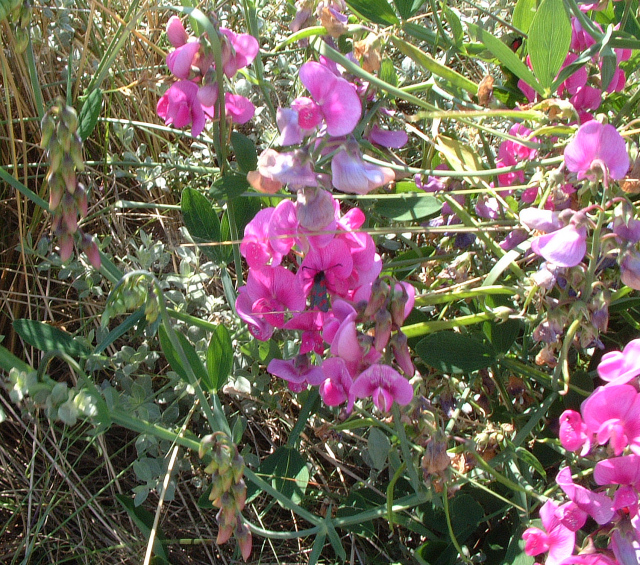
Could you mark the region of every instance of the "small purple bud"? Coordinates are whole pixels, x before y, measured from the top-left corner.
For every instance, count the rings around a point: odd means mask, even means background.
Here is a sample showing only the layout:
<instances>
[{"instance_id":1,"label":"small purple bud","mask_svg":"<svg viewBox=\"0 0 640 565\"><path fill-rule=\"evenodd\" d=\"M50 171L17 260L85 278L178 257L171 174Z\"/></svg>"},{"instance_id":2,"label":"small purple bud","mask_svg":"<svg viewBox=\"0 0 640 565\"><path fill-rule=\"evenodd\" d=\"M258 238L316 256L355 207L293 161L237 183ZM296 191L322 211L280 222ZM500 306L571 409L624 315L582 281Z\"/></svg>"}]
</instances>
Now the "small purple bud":
<instances>
[{"instance_id":1,"label":"small purple bud","mask_svg":"<svg viewBox=\"0 0 640 565\"><path fill-rule=\"evenodd\" d=\"M392 318L390 312L386 309L380 309L375 315L375 335L374 346L377 351L382 352L388 343L391 334Z\"/></svg>"}]
</instances>

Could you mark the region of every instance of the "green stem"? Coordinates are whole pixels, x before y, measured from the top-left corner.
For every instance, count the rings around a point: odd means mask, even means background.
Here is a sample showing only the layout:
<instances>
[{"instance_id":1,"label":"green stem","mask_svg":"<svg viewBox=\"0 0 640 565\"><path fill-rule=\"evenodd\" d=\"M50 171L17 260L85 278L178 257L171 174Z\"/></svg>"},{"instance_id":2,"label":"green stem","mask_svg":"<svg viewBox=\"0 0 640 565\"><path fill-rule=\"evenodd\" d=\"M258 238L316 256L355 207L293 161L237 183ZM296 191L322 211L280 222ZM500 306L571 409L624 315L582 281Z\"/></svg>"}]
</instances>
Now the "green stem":
<instances>
[{"instance_id":1,"label":"green stem","mask_svg":"<svg viewBox=\"0 0 640 565\"><path fill-rule=\"evenodd\" d=\"M402 422L400 409L398 404L394 402L392 406L392 411L394 423L394 427L400 441L401 451L406 464L411 484L415 492L417 493L421 491L421 483L414 465L410 447L408 443L403 423Z\"/></svg>"},{"instance_id":2,"label":"green stem","mask_svg":"<svg viewBox=\"0 0 640 565\"><path fill-rule=\"evenodd\" d=\"M466 563L471 563L471 561L464 553L457 539L453 530L450 514L448 498L448 489L445 487L442 492L443 507L444 509L449 535L451 541L458 553L460 559Z\"/></svg>"},{"instance_id":3,"label":"green stem","mask_svg":"<svg viewBox=\"0 0 640 565\"><path fill-rule=\"evenodd\" d=\"M483 313L457 317L451 320L443 321L439 321L423 322L406 326L402 328L403 333L409 338L416 337L439 331L476 324L495 319L495 315L485 312Z\"/></svg>"}]
</instances>

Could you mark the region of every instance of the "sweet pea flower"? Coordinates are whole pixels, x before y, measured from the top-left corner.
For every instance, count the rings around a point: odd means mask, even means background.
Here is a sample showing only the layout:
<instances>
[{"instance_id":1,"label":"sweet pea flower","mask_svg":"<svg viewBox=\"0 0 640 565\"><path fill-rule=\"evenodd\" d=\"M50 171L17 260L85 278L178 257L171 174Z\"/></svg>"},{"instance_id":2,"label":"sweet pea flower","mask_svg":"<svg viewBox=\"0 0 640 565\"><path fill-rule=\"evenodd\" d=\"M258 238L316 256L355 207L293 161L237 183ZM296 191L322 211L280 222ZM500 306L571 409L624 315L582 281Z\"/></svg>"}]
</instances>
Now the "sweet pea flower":
<instances>
[{"instance_id":1,"label":"sweet pea flower","mask_svg":"<svg viewBox=\"0 0 640 565\"><path fill-rule=\"evenodd\" d=\"M203 131L207 115L210 117L213 115L213 108L202 106L197 97L198 91L198 86L193 82L185 80L181 80L173 84L160 99L157 104L157 112L160 117L164 119L166 125L172 125L177 128L181 128L191 124L192 137L196 137Z\"/></svg>"},{"instance_id":2,"label":"sweet pea flower","mask_svg":"<svg viewBox=\"0 0 640 565\"><path fill-rule=\"evenodd\" d=\"M200 43L197 41L193 41L184 44L168 54L166 60L167 65L172 74L181 79L186 79L190 78L191 70L200 49Z\"/></svg>"},{"instance_id":3,"label":"sweet pea flower","mask_svg":"<svg viewBox=\"0 0 640 565\"><path fill-rule=\"evenodd\" d=\"M310 93L325 121L329 135L335 137L347 135L354 130L362 115L361 103L353 86L343 78L338 77L323 65L313 61L302 64L299 73L300 80Z\"/></svg>"},{"instance_id":4,"label":"sweet pea flower","mask_svg":"<svg viewBox=\"0 0 640 565\"><path fill-rule=\"evenodd\" d=\"M341 240L335 238L328 245L318 248L311 248L302 262L297 274L304 292L307 297L314 285L318 283L318 275L322 273L322 281L328 293L344 296L349 289L348 281L353 269L353 261L347 245Z\"/></svg>"},{"instance_id":5,"label":"sweet pea flower","mask_svg":"<svg viewBox=\"0 0 640 565\"><path fill-rule=\"evenodd\" d=\"M640 253L633 249L629 249L623 254L620 266L620 274L622 282L629 287L640 291Z\"/></svg>"},{"instance_id":6,"label":"sweet pea flower","mask_svg":"<svg viewBox=\"0 0 640 565\"><path fill-rule=\"evenodd\" d=\"M285 311L298 312L305 308L305 298L297 278L293 273L281 266L250 269L246 285L239 289L235 306L239 317L246 322L252 335L262 341L268 340L271 336L275 327L282 328L285 322Z\"/></svg>"},{"instance_id":7,"label":"sweet pea flower","mask_svg":"<svg viewBox=\"0 0 640 565\"><path fill-rule=\"evenodd\" d=\"M365 162L362 158L357 144L349 144L348 148L343 148L334 156L331 163L332 179L333 186L342 192L354 194L365 194L394 180L396 175L392 169Z\"/></svg>"},{"instance_id":8,"label":"sweet pea flower","mask_svg":"<svg viewBox=\"0 0 640 565\"><path fill-rule=\"evenodd\" d=\"M565 410L559 420L560 423L559 438L563 447L570 451L576 451L583 447L581 455L585 456L591 448L591 442L587 427L582 420L580 414L572 410Z\"/></svg>"},{"instance_id":9,"label":"sweet pea flower","mask_svg":"<svg viewBox=\"0 0 640 565\"><path fill-rule=\"evenodd\" d=\"M598 484L603 486L610 485L617 485L630 486L640 491L640 456L635 454L631 454L623 456L611 458L600 461L596 464L594 471L594 479Z\"/></svg>"},{"instance_id":10,"label":"sweet pea flower","mask_svg":"<svg viewBox=\"0 0 640 565\"><path fill-rule=\"evenodd\" d=\"M219 31L225 38L222 42L222 61L224 74L230 78L234 76L238 70L247 66L254 60L258 53L259 49L258 41L251 34L237 34L231 30L224 28L220 28Z\"/></svg>"},{"instance_id":11,"label":"sweet pea flower","mask_svg":"<svg viewBox=\"0 0 640 565\"><path fill-rule=\"evenodd\" d=\"M243 239L240 245L240 251L243 257L245 257L250 268L259 268L270 264L275 267L280 264L283 254L278 252L272 247L269 230L271 220L276 209L271 207L259 211L253 219L246 225ZM288 248L284 254L285 254L289 252Z\"/></svg>"},{"instance_id":12,"label":"sweet pea flower","mask_svg":"<svg viewBox=\"0 0 640 565\"><path fill-rule=\"evenodd\" d=\"M609 178L616 180L622 179L626 174L629 168L629 158L624 140L615 127L609 124L604 125L597 121L592 120L580 126L574 138L567 146L564 153L565 163L569 171L577 173L578 180L585 178L594 181L602 174L606 184Z\"/></svg>"},{"instance_id":13,"label":"sweet pea flower","mask_svg":"<svg viewBox=\"0 0 640 565\"><path fill-rule=\"evenodd\" d=\"M611 499L602 494L594 492L573 482L570 469L566 466L556 475L556 482L574 504L593 518L598 524L603 525L609 523L612 519L614 515L614 511Z\"/></svg>"},{"instance_id":14,"label":"sweet pea flower","mask_svg":"<svg viewBox=\"0 0 640 565\"><path fill-rule=\"evenodd\" d=\"M360 374L355 381L352 387L351 391L356 398L373 398L374 405L382 412L388 412L391 408L394 401L403 406L409 404L413 398L414 391L409 381L392 368L387 365L376 364L371 366Z\"/></svg>"},{"instance_id":15,"label":"sweet pea flower","mask_svg":"<svg viewBox=\"0 0 640 565\"><path fill-rule=\"evenodd\" d=\"M587 234L587 230L585 226L572 221L570 224L556 231L546 234L538 236L532 240L531 250L538 255L542 256L549 262L561 267L573 267L577 265L582 261L587 249L586 240Z\"/></svg>"},{"instance_id":16,"label":"sweet pea flower","mask_svg":"<svg viewBox=\"0 0 640 565\"><path fill-rule=\"evenodd\" d=\"M640 453L640 396L632 386L625 384L620 385L609 385L597 388L582 404L581 409L584 422L590 433L596 434L596 439L600 445L610 442L615 455L620 455L628 444L634 453Z\"/></svg>"},{"instance_id":17,"label":"sweet pea flower","mask_svg":"<svg viewBox=\"0 0 640 565\"><path fill-rule=\"evenodd\" d=\"M400 130L394 131L381 129L376 123L369 133L368 138L371 142L387 148L392 148L397 149L403 147L408 141L408 136L406 132Z\"/></svg>"},{"instance_id":18,"label":"sweet pea flower","mask_svg":"<svg viewBox=\"0 0 640 565\"><path fill-rule=\"evenodd\" d=\"M599 376L611 385L619 385L628 383L630 380L640 375L640 339L635 339L630 342L624 347L623 351L614 351L604 354L597 368Z\"/></svg>"},{"instance_id":19,"label":"sweet pea flower","mask_svg":"<svg viewBox=\"0 0 640 565\"><path fill-rule=\"evenodd\" d=\"M176 16L171 16L168 22L166 30L168 38L173 47L178 48L186 44L189 40L189 36L184 27L180 18Z\"/></svg>"},{"instance_id":20,"label":"sweet pea flower","mask_svg":"<svg viewBox=\"0 0 640 565\"><path fill-rule=\"evenodd\" d=\"M324 403L329 406L338 406L347 401L346 412L351 413L355 399L355 397L352 391L353 380L343 359L338 357L332 357L325 360L322 367L324 373L325 379L320 385L319 390L320 395Z\"/></svg>"},{"instance_id":21,"label":"sweet pea flower","mask_svg":"<svg viewBox=\"0 0 640 565\"><path fill-rule=\"evenodd\" d=\"M324 380L324 373L322 368L311 364L308 356L303 354L289 360L274 359L270 361L267 367L268 372L287 381L290 389L294 392L300 392L306 389L307 385L315 386L321 384Z\"/></svg>"},{"instance_id":22,"label":"sweet pea flower","mask_svg":"<svg viewBox=\"0 0 640 565\"><path fill-rule=\"evenodd\" d=\"M528 528L522 535L525 542L525 553L530 556L535 556L549 551L549 554L546 561L546 565L561 565L564 561L572 555L575 542L575 533L563 525L557 515L558 505L549 499L540 509L540 515L545 531L535 527Z\"/></svg>"},{"instance_id":23,"label":"sweet pea flower","mask_svg":"<svg viewBox=\"0 0 640 565\"><path fill-rule=\"evenodd\" d=\"M225 111L228 116L230 116L233 122L239 124L243 124L249 121L253 116L255 112L255 107L252 102L245 97L244 96L232 94L228 92L225 92Z\"/></svg>"}]
</instances>

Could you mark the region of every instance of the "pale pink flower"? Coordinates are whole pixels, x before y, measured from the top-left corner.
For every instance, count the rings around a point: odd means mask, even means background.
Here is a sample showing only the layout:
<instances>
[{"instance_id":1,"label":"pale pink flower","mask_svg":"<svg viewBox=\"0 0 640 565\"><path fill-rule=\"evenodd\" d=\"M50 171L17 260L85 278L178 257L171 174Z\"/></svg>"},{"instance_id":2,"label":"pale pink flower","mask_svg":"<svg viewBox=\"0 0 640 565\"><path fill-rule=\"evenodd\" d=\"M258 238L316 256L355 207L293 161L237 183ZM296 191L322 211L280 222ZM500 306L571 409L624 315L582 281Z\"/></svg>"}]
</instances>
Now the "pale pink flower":
<instances>
[{"instance_id":1,"label":"pale pink flower","mask_svg":"<svg viewBox=\"0 0 640 565\"><path fill-rule=\"evenodd\" d=\"M632 379L640 375L640 339L636 339L631 341L624 347L623 351L614 351L606 353L603 357L597 368L599 376L611 385L618 385L627 383Z\"/></svg>"},{"instance_id":2,"label":"pale pink flower","mask_svg":"<svg viewBox=\"0 0 640 565\"><path fill-rule=\"evenodd\" d=\"M333 186L342 192L354 194L366 194L372 190L387 184L395 179L395 172L390 168L376 165L363 161L357 144L350 144L348 148L341 149L333 158L331 163L332 179Z\"/></svg>"},{"instance_id":3,"label":"pale pink flower","mask_svg":"<svg viewBox=\"0 0 640 565\"><path fill-rule=\"evenodd\" d=\"M172 16L168 21L166 30L168 38L173 47L177 48L186 44L189 40L189 36L184 27L180 18L176 16Z\"/></svg>"},{"instance_id":4,"label":"pale pink flower","mask_svg":"<svg viewBox=\"0 0 640 565\"><path fill-rule=\"evenodd\" d=\"M586 227L572 222L568 225L556 231L546 234L538 236L532 241L531 248L534 253L543 257L549 262L561 267L573 267L577 265L582 261L587 249L586 241L587 233Z\"/></svg>"},{"instance_id":5,"label":"pale pink flower","mask_svg":"<svg viewBox=\"0 0 640 565\"><path fill-rule=\"evenodd\" d=\"M408 141L408 136L406 132L399 130L394 131L381 129L376 123L369 133L368 137L371 142L387 148L393 148L397 149L403 147Z\"/></svg>"}]
</instances>

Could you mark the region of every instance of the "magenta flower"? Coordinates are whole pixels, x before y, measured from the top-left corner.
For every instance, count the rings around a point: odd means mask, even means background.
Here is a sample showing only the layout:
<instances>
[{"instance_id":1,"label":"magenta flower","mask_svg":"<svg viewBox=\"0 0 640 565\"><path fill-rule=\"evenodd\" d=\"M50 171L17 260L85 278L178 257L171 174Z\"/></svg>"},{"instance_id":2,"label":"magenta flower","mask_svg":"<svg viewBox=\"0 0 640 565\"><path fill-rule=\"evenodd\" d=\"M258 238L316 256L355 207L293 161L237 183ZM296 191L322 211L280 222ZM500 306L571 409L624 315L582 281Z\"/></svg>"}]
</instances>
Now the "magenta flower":
<instances>
[{"instance_id":1,"label":"magenta flower","mask_svg":"<svg viewBox=\"0 0 640 565\"><path fill-rule=\"evenodd\" d=\"M333 158L331 163L332 179L333 186L342 192L354 194L366 194L372 190L387 184L395 179L395 174L392 169L376 165L363 161L357 144L350 144L348 148L340 150Z\"/></svg>"},{"instance_id":2,"label":"magenta flower","mask_svg":"<svg viewBox=\"0 0 640 565\"><path fill-rule=\"evenodd\" d=\"M347 135L354 130L362 115L361 103L353 86L343 78L338 77L320 63L311 61L302 65L299 72L299 76L302 83L311 94L313 100L318 106L327 126L327 131L330 136L337 137Z\"/></svg>"},{"instance_id":3,"label":"magenta flower","mask_svg":"<svg viewBox=\"0 0 640 565\"><path fill-rule=\"evenodd\" d=\"M576 451L582 447L581 455L586 455L590 449L591 445L591 441L588 433L588 429L582 420L580 414L572 410L565 410L559 419L560 425L559 437L563 447L570 451Z\"/></svg>"},{"instance_id":4,"label":"magenta flower","mask_svg":"<svg viewBox=\"0 0 640 565\"><path fill-rule=\"evenodd\" d=\"M224 74L230 78L234 76L238 70L247 66L254 60L259 51L258 41L251 34L238 34L226 28L218 29L227 41L222 40L222 61Z\"/></svg>"},{"instance_id":5,"label":"magenta flower","mask_svg":"<svg viewBox=\"0 0 640 565\"><path fill-rule=\"evenodd\" d=\"M168 21L166 30L168 38L173 47L178 48L186 44L189 40L189 36L184 27L180 18L176 16L172 16Z\"/></svg>"},{"instance_id":6,"label":"magenta flower","mask_svg":"<svg viewBox=\"0 0 640 565\"><path fill-rule=\"evenodd\" d=\"M300 392L306 389L308 385L314 386L323 383L325 376L322 367L310 364L308 355L298 355L294 359L286 360L274 359L270 361L267 370L272 374L289 382L289 388L294 392Z\"/></svg>"},{"instance_id":7,"label":"magenta flower","mask_svg":"<svg viewBox=\"0 0 640 565\"><path fill-rule=\"evenodd\" d=\"M206 119L206 114L212 115L214 109L202 106L197 97L198 91L198 87L194 82L182 80L173 84L160 99L157 104L157 112L160 117L164 119L166 125L172 125L177 128L182 128L192 123L192 136L196 137L203 131Z\"/></svg>"},{"instance_id":8,"label":"magenta flower","mask_svg":"<svg viewBox=\"0 0 640 565\"><path fill-rule=\"evenodd\" d=\"M369 133L368 137L371 142L387 148L393 148L397 149L403 147L408 141L408 136L406 132L400 130L394 131L381 129L376 123Z\"/></svg>"},{"instance_id":9,"label":"magenta flower","mask_svg":"<svg viewBox=\"0 0 640 565\"><path fill-rule=\"evenodd\" d=\"M200 43L197 41L193 41L185 44L171 52L167 55L166 62L171 72L177 77L181 79L186 79L190 78L192 66L200 49Z\"/></svg>"},{"instance_id":10,"label":"magenta flower","mask_svg":"<svg viewBox=\"0 0 640 565\"><path fill-rule=\"evenodd\" d=\"M570 224L556 231L546 234L538 236L532 240L531 248L534 253L543 257L549 262L561 267L573 267L579 264L582 260L586 252L587 247L586 243L587 231L585 225L577 225L571 222Z\"/></svg>"},{"instance_id":11,"label":"magenta flower","mask_svg":"<svg viewBox=\"0 0 640 565\"><path fill-rule=\"evenodd\" d=\"M303 131L299 125L299 113L290 108L283 108L279 107L277 110L276 121L280 134L277 143L282 146L296 145L302 143L304 135Z\"/></svg>"},{"instance_id":12,"label":"magenta flower","mask_svg":"<svg viewBox=\"0 0 640 565\"><path fill-rule=\"evenodd\" d=\"M305 297L295 275L283 267L265 267L261 269L250 269L246 285L239 289L235 306L238 314L249 326L249 331L259 340L266 341L271 337L274 327L282 328L285 322L285 315L286 311L297 312L302 311L305 307Z\"/></svg>"},{"instance_id":13,"label":"magenta flower","mask_svg":"<svg viewBox=\"0 0 640 565\"><path fill-rule=\"evenodd\" d=\"M573 482L570 469L566 466L557 474L556 479L557 483L573 503L584 512L591 516L597 523L601 525L609 523L612 519L614 515L614 511L611 499L602 494L594 492Z\"/></svg>"},{"instance_id":14,"label":"magenta flower","mask_svg":"<svg viewBox=\"0 0 640 565\"><path fill-rule=\"evenodd\" d=\"M255 112L255 107L252 102L245 97L244 96L236 95L226 92L225 95L225 111L228 116L230 116L233 122L239 124L243 124L249 121L253 116Z\"/></svg>"},{"instance_id":15,"label":"magenta flower","mask_svg":"<svg viewBox=\"0 0 640 565\"><path fill-rule=\"evenodd\" d=\"M353 406L355 397L352 391L353 380L349 372L346 364L344 360L338 357L332 357L325 360L322 367L324 373L325 379L320 385L319 389L320 395L324 403L329 406L337 406L347 401L346 412L351 413Z\"/></svg>"},{"instance_id":16,"label":"magenta flower","mask_svg":"<svg viewBox=\"0 0 640 565\"><path fill-rule=\"evenodd\" d=\"M243 257L245 257L250 268L259 268L268 265L275 266L279 265L284 254L288 253L290 248L283 253L276 251L271 245L269 229L271 220L274 214L275 208L266 208L259 211L256 215L245 227L243 240L240 245L240 251Z\"/></svg>"},{"instance_id":17,"label":"magenta flower","mask_svg":"<svg viewBox=\"0 0 640 565\"><path fill-rule=\"evenodd\" d=\"M599 445L609 442L615 454L620 455L628 444L635 453L640 453L640 396L632 386L625 384L621 385L610 385L598 388L582 403L581 410L584 422L590 432L595 434Z\"/></svg>"},{"instance_id":18,"label":"magenta flower","mask_svg":"<svg viewBox=\"0 0 640 565\"><path fill-rule=\"evenodd\" d=\"M580 126L574 138L567 146L564 153L565 163L569 171L577 173L578 179L586 178L593 181L602 173L606 183L609 178L618 180L625 176L629 168L629 159L624 139L611 124L604 125L599 122L592 120Z\"/></svg>"},{"instance_id":19,"label":"magenta flower","mask_svg":"<svg viewBox=\"0 0 640 565\"><path fill-rule=\"evenodd\" d=\"M604 354L597 368L599 376L611 385L618 385L625 384L640 374L640 339L635 339L628 343L624 348L622 352L618 351L614 351Z\"/></svg>"},{"instance_id":20,"label":"magenta flower","mask_svg":"<svg viewBox=\"0 0 640 565\"><path fill-rule=\"evenodd\" d=\"M305 296L309 295L314 284L318 283L318 278L321 274L323 283L328 293L344 296L349 289L348 281L353 269L353 261L347 245L339 239L335 239L323 248L312 248L306 256L301 265L298 274Z\"/></svg>"},{"instance_id":21,"label":"magenta flower","mask_svg":"<svg viewBox=\"0 0 640 565\"><path fill-rule=\"evenodd\" d=\"M575 543L575 533L563 525L557 515L558 505L549 499L540 509L540 515L545 531L535 527L528 528L523 534L523 538L525 542L525 551L526 555L535 556L549 551L549 555L546 561L546 565L561 565L565 559L569 558L572 554Z\"/></svg>"},{"instance_id":22,"label":"magenta flower","mask_svg":"<svg viewBox=\"0 0 640 565\"><path fill-rule=\"evenodd\" d=\"M628 249L623 256L620 265L620 274L622 282L629 287L640 291L640 255L635 249Z\"/></svg>"},{"instance_id":23,"label":"magenta flower","mask_svg":"<svg viewBox=\"0 0 640 565\"><path fill-rule=\"evenodd\" d=\"M371 366L360 374L355 381L352 387L351 391L356 398L373 398L374 405L382 412L388 412L391 408L394 401L403 406L409 404L413 398L414 391L409 381L392 368L387 365L376 364Z\"/></svg>"},{"instance_id":24,"label":"magenta flower","mask_svg":"<svg viewBox=\"0 0 640 565\"><path fill-rule=\"evenodd\" d=\"M594 478L597 483L604 486L613 484L618 485L631 486L640 491L640 456L634 454L624 456L606 459L597 463L594 470Z\"/></svg>"}]
</instances>

